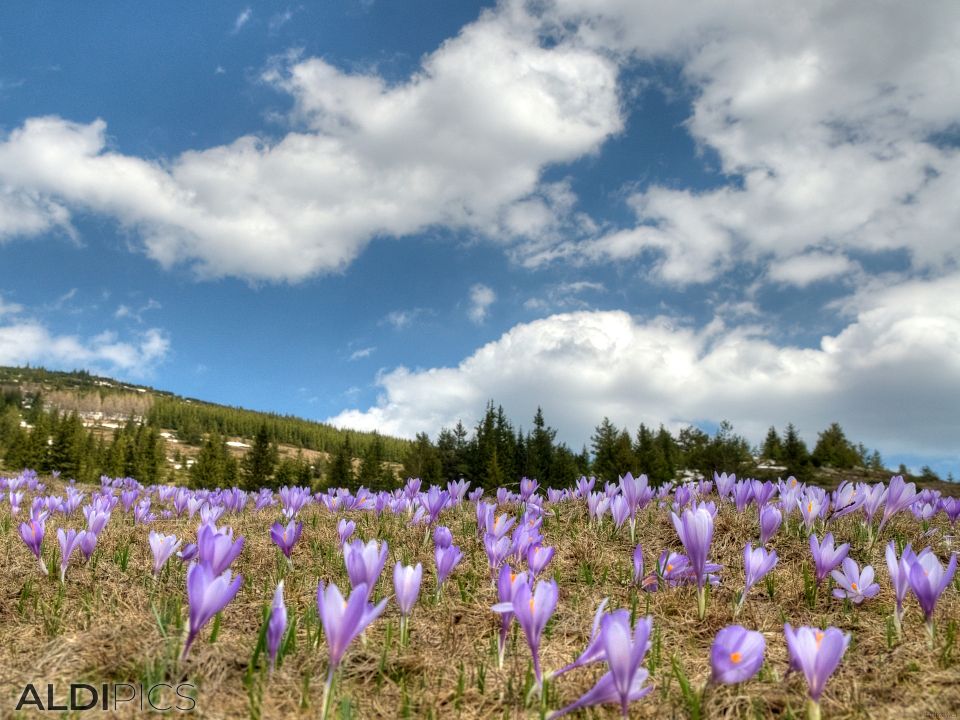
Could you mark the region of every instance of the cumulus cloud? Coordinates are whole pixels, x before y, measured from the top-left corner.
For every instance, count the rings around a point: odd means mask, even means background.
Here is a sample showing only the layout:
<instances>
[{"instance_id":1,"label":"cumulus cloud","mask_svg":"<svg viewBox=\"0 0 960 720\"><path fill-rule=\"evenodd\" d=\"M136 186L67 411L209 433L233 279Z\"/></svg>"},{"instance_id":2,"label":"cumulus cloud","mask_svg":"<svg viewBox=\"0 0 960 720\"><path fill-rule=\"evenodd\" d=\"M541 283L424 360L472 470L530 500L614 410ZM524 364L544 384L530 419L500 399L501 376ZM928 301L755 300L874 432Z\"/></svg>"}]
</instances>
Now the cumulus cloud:
<instances>
[{"instance_id":1,"label":"cumulus cloud","mask_svg":"<svg viewBox=\"0 0 960 720\"><path fill-rule=\"evenodd\" d=\"M15 315L19 313L23 310L23 306L19 304L5 301L2 295L0 295L0 317L7 315Z\"/></svg>"},{"instance_id":2,"label":"cumulus cloud","mask_svg":"<svg viewBox=\"0 0 960 720\"><path fill-rule=\"evenodd\" d=\"M114 332L104 332L88 338L53 333L42 323L31 320L14 321L0 324L0 365L18 365L31 364L64 369L88 369L99 372L121 372L136 376L146 375L167 357L170 349L169 337L161 330L154 327L127 339L120 339Z\"/></svg>"},{"instance_id":3,"label":"cumulus cloud","mask_svg":"<svg viewBox=\"0 0 960 720\"><path fill-rule=\"evenodd\" d=\"M811 252L794 256L772 264L768 273L770 279L799 287L804 287L817 281L829 279L848 274L860 267L848 258L842 255L817 252Z\"/></svg>"},{"instance_id":4,"label":"cumulus cloud","mask_svg":"<svg viewBox=\"0 0 960 720\"><path fill-rule=\"evenodd\" d=\"M246 135L227 145L188 152L164 162L122 154L109 145L106 122L75 123L56 117L30 118L0 142L0 238L41 232L56 226L70 229L70 210L104 213L139 234L146 254L166 267L186 262L202 276L239 276L257 279L296 281L312 275L344 269L375 236L401 237L437 225L483 233L498 233L508 208L536 195L544 166L570 161L596 151L606 138L622 129L615 63L600 53L569 42L545 43L538 21L514 2L486 12L423 59L420 70L406 81L392 85L376 74L346 73L323 59L286 57L264 74L264 81L294 97L293 130L277 141ZM515 208L513 223L536 223L518 219L523 209Z\"/></svg>"},{"instance_id":5,"label":"cumulus cloud","mask_svg":"<svg viewBox=\"0 0 960 720\"><path fill-rule=\"evenodd\" d=\"M470 306L468 311L468 315L471 321L477 324L482 324L487 317L490 306L496 301L496 294L491 288L483 284L479 283L472 286L469 293Z\"/></svg>"},{"instance_id":6,"label":"cumulus cloud","mask_svg":"<svg viewBox=\"0 0 960 720\"><path fill-rule=\"evenodd\" d=\"M585 293L606 293L606 288L602 283L590 281L573 281L547 286L544 290L543 295L529 298L524 303L524 307L529 310L541 311L545 310L582 309L589 307L589 303L580 296Z\"/></svg>"},{"instance_id":7,"label":"cumulus cloud","mask_svg":"<svg viewBox=\"0 0 960 720\"><path fill-rule=\"evenodd\" d=\"M810 439L832 421L839 421L851 436L887 453L906 452L955 455L960 423L956 411L960 401L960 274L933 281L909 281L887 288L874 287L850 298L843 309L851 319L839 333L823 337L818 347L779 346L760 326L727 327L720 318L700 329L662 317L641 321L622 311L563 313L513 327L497 340L482 347L454 367L411 369L400 367L376 377L382 393L374 407L347 410L329 419L334 425L412 436L420 430L435 434L440 427L474 419L489 397L501 402L513 418L529 417L539 404L564 439L578 445L589 437L595 424L604 416L634 429L640 422L678 425L729 418L740 431L759 443L768 424L796 423Z\"/></svg>"},{"instance_id":8,"label":"cumulus cloud","mask_svg":"<svg viewBox=\"0 0 960 720\"><path fill-rule=\"evenodd\" d=\"M916 270L935 270L960 260L955 234L960 215L953 191L960 182L960 156L955 145L942 140L960 118L960 96L952 90L960 80L960 5L947 0L914 6L872 2L802 3L742 0L726 3L685 3L668 8L651 0L553 0L548 14L558 26L571 27L584 47L612 49L625 63L635 59L678 63L695 96L687 128L701 147L715 152L732 183L704 191L653 184L631 195L629 205L636 217L635 226L607 231L587 242L560 244L554 255L573 255L597 261L645 258L659 279L678 284L709 282L739 262L774 263L793 271L802 285L816 257L833 256L832 274L843 251L907 250ZM781 265L777 261L810 251L821 253Z\"/></svg>"}]
</instances>

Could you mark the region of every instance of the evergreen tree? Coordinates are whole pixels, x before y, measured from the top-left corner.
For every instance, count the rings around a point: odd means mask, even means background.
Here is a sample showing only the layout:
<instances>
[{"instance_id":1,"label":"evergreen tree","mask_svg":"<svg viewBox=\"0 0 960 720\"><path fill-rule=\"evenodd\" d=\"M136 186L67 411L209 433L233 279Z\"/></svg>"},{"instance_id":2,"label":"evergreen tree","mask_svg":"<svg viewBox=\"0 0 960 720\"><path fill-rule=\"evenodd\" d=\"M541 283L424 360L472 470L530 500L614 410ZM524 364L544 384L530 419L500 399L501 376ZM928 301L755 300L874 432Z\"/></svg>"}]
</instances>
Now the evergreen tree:
<instances>
[{"instance_id":1,"label":"evergreen tree","mask_svg":"<svg viewBox=\"0 0 960 720\"><path fill-rule=\"evenodd\" d=\"M262 487L269 487L271 478L279 460L278 448L272 441L267 425L262 424L255 437L251 448L242 459L241 466L242 476L244 487L248 490L256 490Z\"/></svg>"},{"instance_id":2,"label":"evergreen tree","mask_svg":"<svg viewBox=\"0 0 960 720\"><path fill-rule=\"evenodd\" d=\"M230 486L227 480L227 468L228 462L229 452L221 436L214 431L208 437L189 469L189 474L192 485L197 488L211 489ZM116 439L113 447L117 445Z\"/></svg>"},{"instance_id":3,"label":"evergreen tree","mask_svg":"<svg viewBox=\"0 0 960 720\"><path fill-rule=\"evenodd\" d=\"M850 469L861 462L860 452L847 439L839 423L834 422L825 430L818 434L818 441L811 456L811 460L815 466L826 466L838 469Z\"/></svg>"},{"instance_id":4,"label":"evergreen tree","mask_svg":"<svg viewBox=\"0 0 960 720\"><path fill-rule=\"evenodd\" d=\"M533 422L533 430L530 435L527 445L527 472L530 477L535 478L545 485L552 481L551 470L554 452L554 441L557 431L547 426L543 416L542 409L538 406Z\"/></svg>"},{"instance_id":5,"label":"evergreen tree","mask_svg":"<svg viewBox=\"0 0 960 720\"><path fill-rule=\"evenodd\" d=\"M774 426L770 426L762 446L761 453L763 459L776 463L782 460L783 454L783 448L781 440Z\"/></svg>"},{"instance_id":6,"label":"evergreen tree","mask_svg":"<svg viewBox=\"0 0 960 720\"><path fill-rule=\"evenodd\" d=\"M791 422L787 427L783 439L783 453L781 462L786 466L786 474L795 476L802 481L810 477L810 462L808 450L805 442L800 438L795 426Z\"/></svg>"},{"instance_id":7,"label":"evergreen tree","mask_svg":"<svg viewBox=\"0 0 960 720\"><path fill-rule=\"evenodd\" d=\"M326 482L329 487L338 487L353 488L355 481L353 463L353 453L349 434L347 434L342 443L333 456L327 469L327 475Z\"/></svg>"},{"instance_id":8,"label":"evergreen tree","mask_svg":"<svg viewBox=\"0 0 960 720\"><path fill-rule=\"evenodd\" d=\"M424 486L439 483L442 469L439 457L435 448L426 433L418 433L413 443L409 449L403 463L403 473L405 477L420 478Z\"/></svg>"},{"instance_id":9,"label":"evergreen tree","mask_svg":"<svg viewBox=\"0 0 960 720\"><path fill-rule=\"evenodd\" d=\"M602 480L615 481L618 475L626 471L620 464L618 444L620 433L618 428L605 416L601 424L597 426L591 440L594 457L593 466L595 475Z\"/></svg>"},{"instance_id":10,"label":"evergreen tree","mask_svg":"<svg viewBox=\"0 0 960 720\"><path fill-rule=\"evenodd\" d=\"M372 490L377 490L382 488L383 468L382 470L383 456L382 444L379 440L379 435L375 435L374 440L368 445L361 458L361 463L357 478L358 484Z\"/></svg>"}]
</instances>

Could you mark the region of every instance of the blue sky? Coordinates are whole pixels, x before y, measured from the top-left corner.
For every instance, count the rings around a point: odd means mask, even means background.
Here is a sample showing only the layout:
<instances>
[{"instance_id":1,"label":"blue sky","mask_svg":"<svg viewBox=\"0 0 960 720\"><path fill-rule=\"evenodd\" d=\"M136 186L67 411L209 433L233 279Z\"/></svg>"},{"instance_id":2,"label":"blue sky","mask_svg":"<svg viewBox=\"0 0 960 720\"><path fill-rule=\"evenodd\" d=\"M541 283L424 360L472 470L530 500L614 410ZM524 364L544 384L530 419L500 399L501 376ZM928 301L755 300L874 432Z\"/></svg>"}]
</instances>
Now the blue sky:
<instances>
[{"instance_id":1,"label":"blue sky","mask_svg":"<svg viewBox=\"0 0 960 720\"><path fill-rule=\"evenodd\" d=\"M0 363L87 368L205 399L407 435L477 418L489 397L526 425L539 404L562 438L579 447L603 415L635 429L640 422L711 427L724 417L755 443L770 424L795 423L809 442L833 420L892 463L930 464L943 473L960 470L960 239L958 126L959 8L951 1L907 9L855 2L798 9L793 3L703 2L681 9L620 0L472 3L347 1L325 3L7 4L0 7Z\"/></svg>"}]
</instances>

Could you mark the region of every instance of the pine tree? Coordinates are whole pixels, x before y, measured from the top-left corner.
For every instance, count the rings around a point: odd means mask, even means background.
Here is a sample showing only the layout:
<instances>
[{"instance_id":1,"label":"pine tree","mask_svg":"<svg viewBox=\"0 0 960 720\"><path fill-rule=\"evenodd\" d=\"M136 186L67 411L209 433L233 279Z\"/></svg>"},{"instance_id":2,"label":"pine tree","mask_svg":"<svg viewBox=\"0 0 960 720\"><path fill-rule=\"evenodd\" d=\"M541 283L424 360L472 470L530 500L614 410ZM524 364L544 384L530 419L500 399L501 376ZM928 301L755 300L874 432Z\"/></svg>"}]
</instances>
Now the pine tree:
<instances>
[{"instance_id":1,"label":"pine tree","mask_svg":"<svg viewBox=\"0 0 960 720\"><path fill-rule=\"evenodd\" d=\"M375 434L373 441L367 447L363 452L360 467L357 478L358 484L372 490L376 490L381 489L383 455L382 444L379 439L379 435Z\"/></svg>"},{"instance_id":2,"label":"pine tree","mask_svg":"<svg viewBox=\"0 0 960 720\"><path fill-rule=\"evenodd\" d=\"M244 485L247 490L256 490L262 487L268 487L272 476L279 460L279 453L276 445L272 442L267 425L263 423L255 436L252 447L246 454L241 462L241 473Z\"/></svg>"},{"instance_id":3,"label":"pine tree","mask_svg":"<svg viewBox=\"0 0 960 720\"><path fill-rule=\"evenodd\" d=\"M353 454L349 434L346 434L340 446L334 454L328 467L326 482L329 487L341 487L350 488L354 487Z\"/></svg>"},{"instance_id":4,"label":"pine tree","mask_svg":"<svg viewBox=\"0 0 960 720\"><path fill-rule=\"evenodd\" d=\"M775 463L781 461L783 456L783 448L781 440L774 426L770 426L762 446L761 454L764 459Z\"/></svg>"},{"instance_id":5,"label":"pine tree","mask_svg":"<svg viewBox=\"0 0 960 720\"><path fill-rule=\"evenodd\" d=\"M786 466L788 475L793 475L802 481L810 476L810 463L808 450L806 445L799 435L794 425L790 422L786 429L783 440L783 449L782 462Z\"/></svg>"},{"instance_id":6,"label":"pine tree","mask_svg":"<svg viewBox=\"0 0 960 720\"><path fill-rule=\"evenodd\" d=\"M442 469L438 454L429 437L426 433L421 432L417 434L413 444L408 451L403 463L403 473L405 477L415 477L420 478L424 486L439 483Z\"/></svg>"},{"instance_id":7,"label":"pine tree","mask_svg":"<svg viewBox=\"0 0 960 720\"><path fill-rule=\"evenodd\" d=\"M533 430L530 435L527 447L527 469L530 477L538 479L544 485L548 484L554 479L551 475L551 468L554 452L554 441L557 431L547 426L543 416L542 409L538 406L533 422Z\"/></svg>"},{"instance_id":8,"label":"pine tree","mask_svg":"<svg viewBox=\"0 0 960 720\"><path fill-rule=\"evenodd\" d=\"M849 469L860 463L861 459L859 451L847 439L839 423L834 422L825 430L818 434L818 441L811 456L811 460L815 466L826 466L838 469Z\"/></svg>"}]
</instances>

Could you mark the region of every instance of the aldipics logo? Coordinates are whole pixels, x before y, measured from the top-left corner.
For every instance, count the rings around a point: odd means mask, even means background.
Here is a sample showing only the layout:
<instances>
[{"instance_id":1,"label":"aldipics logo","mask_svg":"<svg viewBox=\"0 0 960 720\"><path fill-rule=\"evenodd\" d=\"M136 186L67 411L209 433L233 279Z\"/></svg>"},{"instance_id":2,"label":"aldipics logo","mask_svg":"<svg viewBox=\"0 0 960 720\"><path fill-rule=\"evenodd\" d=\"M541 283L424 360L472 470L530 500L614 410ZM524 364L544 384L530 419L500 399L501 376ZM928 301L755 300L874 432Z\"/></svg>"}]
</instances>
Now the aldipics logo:
<instances>
[{"instance_id":1,"label":"aldipics logo","mask_svg":"<svg viewBox=\"0 0 960 720\"><path fill-rule=\"evenodd\" d=\"M46 684L44 692L31 683L24 687L15 709L19 711L30 707L43 711L76 711L93 710L110 711L138 709L147 712L190 712L196 708L195 692L197 687L188 683L171 684L162 683L146 686L140 684L120 683L102 684L98 687L84 683L71 683L68 690L58 692L53 684Z\"/></svg>"}]
</instances>

